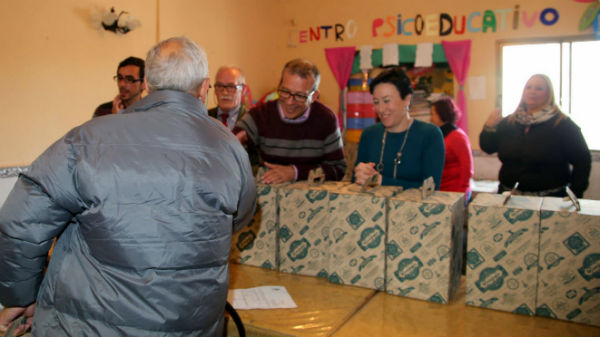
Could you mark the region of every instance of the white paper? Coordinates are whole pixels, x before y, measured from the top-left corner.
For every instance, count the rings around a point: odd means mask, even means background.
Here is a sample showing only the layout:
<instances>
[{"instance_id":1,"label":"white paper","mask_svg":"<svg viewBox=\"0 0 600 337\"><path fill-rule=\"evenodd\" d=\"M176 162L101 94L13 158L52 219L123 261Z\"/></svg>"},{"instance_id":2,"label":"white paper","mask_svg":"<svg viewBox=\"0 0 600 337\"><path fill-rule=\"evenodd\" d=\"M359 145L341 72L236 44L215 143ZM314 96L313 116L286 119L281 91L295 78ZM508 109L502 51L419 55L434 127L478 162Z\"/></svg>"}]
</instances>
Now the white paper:
<instances>
[{"instance_id":1,"label":"white paper","mask_svg":"<svg viewBox=\"0 0 600 337\"><path fill-rule=\"evenodd\" d=\"M362 45L364 46L360 46L360 69L366 70L371 69L372 69L372 51L373 47L370 45Z\"/></svg>"},{"instance_id":2,"label":"white paper","mask_svg":"<svg viewBox=\"0 0 600 337\"><path fill-rule=\"evenodd\" d=\"M399 53L398 44L396 43L390 43L388 44L384 44L382 50L383 48L383 61L382 59L383 66L394 65L398 65L399 63Z\"/></svg>"},{"instance_id":3,"label":"white paper","mask_svg":"<svg viewBox=\"0 0 600 337\"><path fill-rule=\"evenodd\" d=\"M485 76L472 76L467 78L467 83L469 90L469 100L482 100L486 99L486 80Z\"/></svg>"},{"instance_id":4,"label":"white paper","mask_svg":"<svg viewBox=\"0 0 600 337\"><path fill-rule=\"evenodd\" d=\"M287 291L284 286L263 286L259 287L244 289L231 289L228 293L228 300L236 310L255 309L267 309L290 308L296 308L297 306Z\"/></svg>"},{"instance_id":5,"label":"white paper","mask_svg":"<svg viewBox=\"0 0 600 337\"><path fill-rule=\"evenodd\" d=\"M416 57L414 67L429 67L433 65L433 43L418 43L416 50Z\"/></svg>"}]
</instances>

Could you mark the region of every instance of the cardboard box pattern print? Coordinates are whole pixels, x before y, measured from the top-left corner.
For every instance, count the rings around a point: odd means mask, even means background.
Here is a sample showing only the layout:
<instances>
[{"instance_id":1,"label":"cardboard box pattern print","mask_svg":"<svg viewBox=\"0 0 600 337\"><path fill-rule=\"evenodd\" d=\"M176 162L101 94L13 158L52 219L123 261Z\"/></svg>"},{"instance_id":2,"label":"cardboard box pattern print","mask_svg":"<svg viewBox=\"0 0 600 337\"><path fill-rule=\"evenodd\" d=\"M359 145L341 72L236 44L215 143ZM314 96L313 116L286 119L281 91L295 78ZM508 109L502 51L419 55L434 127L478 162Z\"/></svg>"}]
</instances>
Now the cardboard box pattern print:
<instances>
[{"instance_id":1,"label":"cardboard box pattern print","mask_svg":"<svg viewBox=\"0 0 600 337\"><path fill-rule=\"evenodd\" d=\"M442 303L448 303L452 295L460 284L463 236L464 212L464 194L458 193L437 191L431 196L423 200L419 190L411 189L389 199L389 216L387 240L387 274L386 291L391 294Z\"/></svg>"}]
</instances>

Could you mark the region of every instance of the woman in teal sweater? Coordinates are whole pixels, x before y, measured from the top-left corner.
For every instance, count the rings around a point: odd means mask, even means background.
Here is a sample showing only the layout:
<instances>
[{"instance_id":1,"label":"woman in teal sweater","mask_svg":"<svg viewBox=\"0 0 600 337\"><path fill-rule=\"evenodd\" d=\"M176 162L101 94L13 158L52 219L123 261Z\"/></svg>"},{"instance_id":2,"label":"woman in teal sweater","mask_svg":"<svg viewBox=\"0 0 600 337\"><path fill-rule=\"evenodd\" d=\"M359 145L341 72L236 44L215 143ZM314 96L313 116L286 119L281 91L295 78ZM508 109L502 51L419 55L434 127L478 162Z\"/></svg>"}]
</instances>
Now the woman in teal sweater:
<instances>
[{"instance_id":1,"label":"woman in teal sweater","mask_svg":"<svg viewBox=\"0 0 600 337\"><path fill-rule=\"evenodd\" d=\"M410 80L404 71L399 67L395 67L384 70L372 82L370 88L373 98L374 106L380 122L365 129L361 136L355 168L355 183L364 184L374 175L379 174L378 179L382 185L390 185L401 186L405 189L420 187L429 176L434 178L436 189L439 189L444 164L445 150L443 136L439 128L432 124L414 119L409 114L409 107L412 94L412 88Z\"/></svg>"}]
</instances>

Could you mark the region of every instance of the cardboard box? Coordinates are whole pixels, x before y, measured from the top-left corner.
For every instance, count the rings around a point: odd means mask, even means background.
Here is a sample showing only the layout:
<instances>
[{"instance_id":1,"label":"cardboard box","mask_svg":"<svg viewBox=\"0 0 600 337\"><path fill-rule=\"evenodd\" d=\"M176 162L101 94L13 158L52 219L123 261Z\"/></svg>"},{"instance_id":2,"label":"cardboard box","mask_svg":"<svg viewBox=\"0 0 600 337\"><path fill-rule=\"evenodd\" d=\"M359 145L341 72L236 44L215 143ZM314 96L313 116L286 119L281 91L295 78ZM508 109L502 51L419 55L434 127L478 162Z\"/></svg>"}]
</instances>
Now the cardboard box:
<instances>
[{"instance_id":1,"label":"cardboard box","mask_svg":"<svg viewBox=\"0 0 600 337\"><path fill-rule=\"evenodd\" d=\"M358 184L347 184L343 186L338 186L329 189L329 209L331 220L329 279L332 283L353 285L380 290L385 290L385 239L387 228L387 201L386 196L390 196L397 192L399 188L380 187L364 192Z\"/></svg>"},{"instance_id":2,"label":"cardboard box","mask_svg":"<svg viewBox=\"0 0 600 337\"><path fill-rule=\"evenodd\" d=\"M440 303L448 303L451 297L460 284L461 272L464 215L465 210L463 193L436 191L423 201L421 190L409 189L389 199L388 231L386 247L387 257L386 293Z\"/></svg>"},{"instance_id":3,"label":"cardboard box","mask_svg":"<svg viewBox=\"0 0 600 337\"><path fill-rule=\"evenodd\" d=\"M250 265L275 270L279 269L279 259L278 234L279 228L278 207L279 189L284 185L271 185L257 184L257 208L251 224L233 235L230 256L230 260L237 263Z\"/></svg>"},{"instance_id":4,"label":"cardboard box","mask_svg":"<svg viewBox=\"0 0 600 337\"><path fill-rule=\"evenodd\" d=\"M538 281L536 315L600 326L600 201L594 200L579 200L581 208L578 212L571 202L558 198L544 198L541 209L541 222L539 272Z\"/></svg>"},{"instance_id":5,"label":"cardboard box","mask_svg":"<svg viewBox=\"0 0 600 337\"><path fill-rule=\"evenodd\" d=\"M536 306L540 212L542 197L511 196L504 205L505 196L498 194L479 193L469 205L467 252L466 304L469 305L533 316Z\"/></svg>"},{"instance_id":6,"label":"cardboard box","mask_svg":"<svg viewBox=\"0 0 600 337\"><path fill-rule=\"evenodd\" d=\"M279 204L280 219L279 238L279 251L280 263L279 268L280 272L325 277L329 275L328 270L330 223L331 219L328 210L328 192L319 185L313 185L305 181L288 185L280 190L281 198Z\"/></svg>"}]
</instances>

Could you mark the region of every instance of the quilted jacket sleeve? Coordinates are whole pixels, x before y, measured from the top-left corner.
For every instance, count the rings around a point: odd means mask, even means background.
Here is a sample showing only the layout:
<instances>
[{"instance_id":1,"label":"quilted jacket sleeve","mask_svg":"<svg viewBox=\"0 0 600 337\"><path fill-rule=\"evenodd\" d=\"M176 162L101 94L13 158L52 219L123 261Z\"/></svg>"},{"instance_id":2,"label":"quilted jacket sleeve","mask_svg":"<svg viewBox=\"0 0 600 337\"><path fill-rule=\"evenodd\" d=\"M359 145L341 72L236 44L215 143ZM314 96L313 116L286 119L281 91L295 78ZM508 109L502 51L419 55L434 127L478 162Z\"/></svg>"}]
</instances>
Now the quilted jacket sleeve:
<instances>
[{"instance_id":1,"label":"quilted jacket sleeve","mask_svg":"<svg viewBox=\"0 0 600 337\"><path fill-rule=\"evenodd\" d=\"M34 162L29 173L21 174L0 211L0 302L5 306L26 306L35 301L40 283L43 277L43 268L54 237L58 235L82 207L76 196L74 178L74 156L70 146L63 138L55 143Z\"/></svg>"},{"instance_id":2,"label":"quilted jacket sleeve","mask_svg":"<svg viewBox=\"0 0 600 337\"><path fill-rule=\"evenodd\" d=\"M236 146L237 150L237 155L236 157L240 167L241 187L237 212L233 220L233 229L235 233L240 230L251 222L256 206L256 188L255 183L247 153L240 146Z\"/></svg>"}]
</instances>

